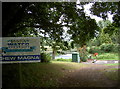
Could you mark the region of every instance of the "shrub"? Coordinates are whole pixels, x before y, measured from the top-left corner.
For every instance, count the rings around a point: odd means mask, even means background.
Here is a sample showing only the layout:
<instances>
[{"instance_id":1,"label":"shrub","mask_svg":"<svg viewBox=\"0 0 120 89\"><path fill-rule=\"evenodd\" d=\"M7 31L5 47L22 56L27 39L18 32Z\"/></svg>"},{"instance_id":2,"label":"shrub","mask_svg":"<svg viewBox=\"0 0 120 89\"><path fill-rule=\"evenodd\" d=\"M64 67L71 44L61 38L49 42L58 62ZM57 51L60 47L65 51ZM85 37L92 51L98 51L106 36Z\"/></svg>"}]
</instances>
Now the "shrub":
<instances>
[{"instance_id":1,"label":"shrub","mask_svg":"<svg viewBox=\"0 0 120 89\"><path fill-rule=\"evenodd\" d=\"M100 46L101 42L100 44L100 40L96 40L98 39L94 40L91 44L94 46Z\"/></svg>"},{"instance_id":2,"label":"shrub","mask_svg":"<svg viewBox=\"0 0 120 89\"><path fill-rule=\"evenodd\" d=\"M80 61L86 62L88 58L87 54L88 56L88 52L89 48L86 48L86 45L79 49L80 51L79 50Z\"/></svg>"},{"instance_id":3,"label":"shrub","mask_svg":"<svg viewBox=\"0 0 120 89\"><path fill-rule=\"evenodd\" d=\"M49 55L51 54L41 53L41 62L50 62L52 59L53 58Z\"/></svg>"},{"instance_id":4,"label":"shrub","mask_svg":"<svg viewBox=\"0 0 120 89\"><path fill-rule=\"evenodd\" d=\"M92 47L88 49L88 52L92 54L95 53L106 53L113 52L117 53L118 51L118 45L116 44L111 44L105 43L101 45L99 46L101 47L93 46Z\"/></svg>"},{"instance_id":5,"label":"shrub","mask_svg":"<svg viewBox=\"0 0 120 89\"><path fill-rule=\"evenodd\" d=\"M92 46L94 47L92 47L87 51L92 54L97 53L103 53L103 51L98 47Z\"/></svg>"},{"instance_id":6,"label":"shrub","mask_svg":"<svg viewBox=\"0 0 120 89\"><path fill-rule=\"evenodd\" d=\"M113 52L118 53L120 50L118 49L120 49L118 45L116 43L113 48Z\"/></svg>"},{"instance_id":7,"label":"shrub","mask_svg":"<svg viewBox=\"0 0 120 89\"><path fill-rule=\"evenodd\" d=\"M87 61L88 57L86 56L80 56L80 61L85 62Z\"/></svg>"},{"instance_id":8,"label":"shrub","mask_svg":"<svg viewBox=\"0 0 120 89\"><path fill-rule=\"evenodd\" d=\"M117 50L117 45L113 44L105 44L105 43L101 45L100 48L102 51L107 52L113 52Z\"/></svg>"}]
</instances>

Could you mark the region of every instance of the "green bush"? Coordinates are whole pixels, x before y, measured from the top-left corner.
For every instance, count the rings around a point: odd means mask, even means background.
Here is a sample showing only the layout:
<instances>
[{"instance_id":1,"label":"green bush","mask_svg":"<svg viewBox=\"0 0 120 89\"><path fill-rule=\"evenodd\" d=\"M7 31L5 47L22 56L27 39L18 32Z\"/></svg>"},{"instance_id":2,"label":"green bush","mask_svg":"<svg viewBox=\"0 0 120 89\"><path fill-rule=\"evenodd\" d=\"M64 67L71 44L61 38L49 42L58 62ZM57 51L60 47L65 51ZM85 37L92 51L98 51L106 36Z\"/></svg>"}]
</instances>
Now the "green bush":
<instances>
[{"instance_id":1,"label":"green bush","mask_svg":"<svg viewBox=\"0 0 120 89\"><path fill-rule=\"evenodd\" d=\"M51 54L41 53L41 62L50 62L52 59L53 58L49 55Z\"/></svg>"},{"instance_id":2,"label":"green bush","mask_svg":"<svg viewBox=\"0 0 120 89\"><path fill-rule=\"evenodd\" d=\"M100 40L94 40L91 44L91 45L96 46L100 46L101 42L100 44Z\"/></svg>"},{"instance_id":3,"label":"green bush","mask_svg":"<svg viewBox=\"0 0 120 89\"><path fill-rule=\"evenodd\" d=\"M117 49L120 49L118 45L116 43L113 48L113 51L112 52L118 53L120 50Z\"/></svg>"},{"instance_id":4,"label":"green bush","mask_svg":"<svg viewBox=\"0 0 120 89\"><path fill-rule=\"evenodd\" d=\"M87 51L91 54L98 53L103 53L103 52L99 47L95 46L94 46L92 47Z\"/></svg>"},{"instance_id":5,"label":"green bush","mask_svg":"<svg viewBox=\"0 0 120 89\"><path fill-rule=\"evenodd\" d=\"M86 62L88 58L87 56L81 56L80 59L82 62Z\"/></svg>"},{"instance_id":6,"label":"green bush","mask_svg":"<svg viewBox=\"0 0 120 89\"><path fill-rule=\"evenodd\" d=\"M110 53L108 52L115 52L116 51L117 53L117 48L118 50L117 45L113 44L105 44L105 43L101 45L100 48L102 51Z\"/></svg>"},{"instance_id":7,"label":"green bush","mask_svg":"<svg viewBox=\"0 0 120 89\"><path fill-rule=\"evenodd\" d=\"M116 44L107 44L109 43L105 44L105 43L99 46L100 47L96 46L92 46L92 47L88 49L88 52L92 54L95 53L106 53L113 52L117 53L118 51L118 45Z\"/></svg>"},{"instance_id":8,"label":"green bush","mask_svg":"<svg viewBox=\"0 0 120 89\"><path fill-rule=\"evenodd\" d=\"M80 55L80 59L82 62L86 62L88 58L87 54L88 56L88 52L84 52L79 54Z\"/></svg>"},{"instance_id":9,"label":"green bush","mask_svg":"<svg viewBox=\"0 0 120 89\"><path fill-rule=\"evenodd\" d=\"M72 59L68 59L58 58L60 59L56 59L56 61L61 61L72 62Z\"/></svg>"},{"instance_id":10,"label":"green bush","mask_svg":"<svg viewBox=\"0 0 120 89\"><path fill-rule=\"evenodd\" d=\"M85 62L86 62L88 58L87 54L88 56L89 52L88 54L89 48L81 48L80 53L79 51L80 61Z\"/></svg>"}]
</instances>

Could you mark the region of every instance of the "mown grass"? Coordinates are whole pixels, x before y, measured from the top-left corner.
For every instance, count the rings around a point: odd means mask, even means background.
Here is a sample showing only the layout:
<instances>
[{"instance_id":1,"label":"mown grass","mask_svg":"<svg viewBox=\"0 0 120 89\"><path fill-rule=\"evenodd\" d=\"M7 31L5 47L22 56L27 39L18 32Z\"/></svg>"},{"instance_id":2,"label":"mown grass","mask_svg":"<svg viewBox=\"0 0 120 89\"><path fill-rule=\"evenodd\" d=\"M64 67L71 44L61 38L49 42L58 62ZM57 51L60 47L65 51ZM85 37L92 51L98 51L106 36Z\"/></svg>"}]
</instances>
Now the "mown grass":
<instances>
[{"instance_id":1,"label":"mown grass","mask_svg":"<svg viewBox=\"0 0 120 89\"><path fill-rule=\"evenodd\" d=\"M104 73L106 76L107 77L112 80L119 80L118 71L118 69L116 68L112 68L110 69L109 69L105 72Z\"/></svg>"},{"instance_id":2,"label":"mown grass","mask_svg":"<svg viewBox=\"0 0 120 89\"><path fill-rule=\"evenodd\" d=\"M119 60L118 53L101 53L103 54L99 54L97 58L99 60ZM96 59L96 57L93 57L93 59Z\"/></svg>"},{"instance_id":3,"label":"mown grass","mask_svg":"<svg viewBox=\"0 0 120 89\"><path fill-rule=\"evenodd\" d=\"M116 66L117 65L118 66L120 64L116 63L111 63L113 64L105 64L103 65L112 66Z\"/></svg>"},{"instance_id":4,"label":"mown grass","mask_svg":"<svg viewBox=\"0 0 120 89\"><path fill-rule=\"evenodd\" d=\"M111 69L107 69L104 73L106 76L107 77L112 80L118 80L119 79L118 74L118 68L109 68ZM105 64L103 65L110 66L118 66L120 64L118 63L113 63L111 64Z\"/></svg>"},{"instance_id":5,"label":"mown grass","mask_svg":"<svg viewBox=\"0 0 120 89\"><path fill-rule=\"evenodd\" d=\"M55 87L59 86L59 82L61 82L58 80L67 74L71 72L73 72L73 70L81 68L87 66L84 64L69 62L63 62L53 61L49 63L22 63L21 66L21 72L19 69L19 64L12 64L14 65L10 64L4 65L3 78L4 87L17 87L21 84L22 87ZM21 74L21 78L20 76L19 74ZM11 74L12 71L12 76Z\"/></svg>"},{"instance_id":6,"label":"mown grass","mask_svg":"<svg viewBox=\"0 0 120 89\"><path fill-rule=\"evenodd\" d=\"M72 62L72 59L66 59L61 58L53 60L56 61L61 61L68 62Z\"/></svg>"}]
</instances>

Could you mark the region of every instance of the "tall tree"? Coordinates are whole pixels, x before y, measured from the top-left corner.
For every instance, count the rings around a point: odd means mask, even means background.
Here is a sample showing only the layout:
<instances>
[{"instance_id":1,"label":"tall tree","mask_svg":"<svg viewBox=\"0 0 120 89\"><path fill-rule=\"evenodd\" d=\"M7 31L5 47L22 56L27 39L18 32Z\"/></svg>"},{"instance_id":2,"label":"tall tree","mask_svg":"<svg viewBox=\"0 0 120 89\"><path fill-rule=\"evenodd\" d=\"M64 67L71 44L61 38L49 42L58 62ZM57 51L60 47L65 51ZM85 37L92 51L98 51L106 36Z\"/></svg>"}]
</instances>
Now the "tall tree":
<instances>
[{"instance_id":1,"label":"tall tree","mask_svg":"<svg viewBox=\"0 0 120 89\"><path fill-rule=\"evenodd\" d=\"M120 8L120 2L95 2L90 10L92 11L90 12L94 15L96 15L103 18L104 20L108 18L108 13L112 14L113 16L113 23L105 29L108 29L104 31L106 32L104 33L109 33L109 35L112 35L115 31L118 35L120 32L120 20L119 22L120 16L120 11L119 6ZM115 39L119 38L119 35L114 36L117 37ZM119 43L120 45L120 41L119 39L117 43Z\"/></svg>"},{"instance_id":2,"label":"tall tree","mask_svg":"<svg viewBox=\"0 0 120 89\"><path fill-rule=\"evenodd\" d=\"M90 39L95 36L95 33L97 29L97 26L95 20L85 15L83 6L84 2L78 5L82 7L82 9L78 9L76 3L70 2L54 2L50 3L44 2L36 3L30 2L32 3L3 3L3 23L5 23L3 26L3 36L15 36L15 33L19 31L24 31L25 33L26 28L33 28L33 32L37 35L37 32L41 33L45 36L48 34L51 40L52 40L55 42L62 42L63 38L63 34L64 30L63 31L63 26L66 26L67 28L71 28L67 31L70 35L72 35L71 39L77 44L81 46L84 44ZM14 24L12 27L6 28L7 24L8 24L10 23L10 25ZM12 14L6 19L7 14L11 13L14 12L14 15ZM17 21L17 16L22 15L22 17L20 16L20 17ZM12 8L16 8L16 10L15 10ZM20 11L22 12L18 13L20 9ZM9 31L5 32L7 28L7 30ZM9 10L9 12L6 11ZM11 16L13 18L11 19ZM8 18L9 21L7 21ZM12 22L8 22L10 21ZM37 28L37 31L36 30Z\"/></svg>"}]
</instances>

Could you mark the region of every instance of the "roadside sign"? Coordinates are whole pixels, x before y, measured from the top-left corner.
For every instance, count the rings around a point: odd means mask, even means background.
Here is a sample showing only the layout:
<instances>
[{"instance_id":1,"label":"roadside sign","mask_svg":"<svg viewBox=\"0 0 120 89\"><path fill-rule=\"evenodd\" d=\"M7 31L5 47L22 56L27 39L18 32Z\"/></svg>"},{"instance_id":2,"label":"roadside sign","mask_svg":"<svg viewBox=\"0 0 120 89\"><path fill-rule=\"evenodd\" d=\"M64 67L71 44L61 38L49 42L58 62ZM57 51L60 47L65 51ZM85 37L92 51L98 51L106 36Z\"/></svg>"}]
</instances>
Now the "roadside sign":
<instances>
[{"instance_id":1,"label":"roadside sign","mask_svg":"<svg viewBox=\"0 0 120 89\"><path fill-rule=\"evenodd\" d=\"M2 43L2 45L0 45L0 62L3 63L16 63L31 62L38 62L42 61L40 59L40 38L38 37L2 37L4 38L0 38L0 43Z\"/></svg>"}]
</instances>

